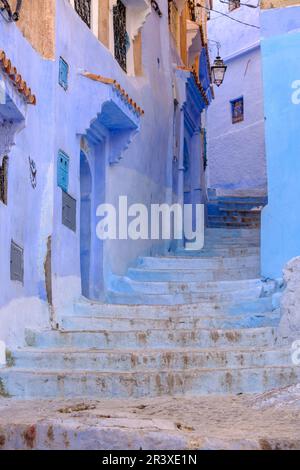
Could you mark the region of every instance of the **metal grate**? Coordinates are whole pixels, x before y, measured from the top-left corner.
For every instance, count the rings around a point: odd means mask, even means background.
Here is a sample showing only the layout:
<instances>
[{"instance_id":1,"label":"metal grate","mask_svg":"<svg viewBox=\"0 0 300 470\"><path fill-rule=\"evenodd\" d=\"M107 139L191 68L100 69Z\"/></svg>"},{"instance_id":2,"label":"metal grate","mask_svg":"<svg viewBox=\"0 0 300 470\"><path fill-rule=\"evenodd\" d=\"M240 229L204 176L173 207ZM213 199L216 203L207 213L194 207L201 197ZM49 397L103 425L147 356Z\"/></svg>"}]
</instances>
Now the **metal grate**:
<instances>
[{"instance_id":1,"label":"metal grate","mask_svg":"<svg viewBox=\"0 0 300 470\"><path fill-rule=\"evenodd\" d=\"M114 6L113 11L114 38L114 45L115 57L119 64L126 73L127 70L127 43L128 45L126 26L126 18L127 14L125 5L123 4L121 0L117 0L117 5Z\"/></svg>"},{"instance_id":2,"label":"metal grate","mask_svg":"<svg viewBox=\"0 0 300 470\"><path fill-rule=\"evenodd\" d=\"M74 4L75 8L76 11L81 18L86 24L90 29L91 27L91 0L75 0Z\"/></svg>"},{"instance_id":3,"label":"metal grate","mask_svg":"<svg viewBox=\"0 0 300 470\"><path fill-rule=\"evenodd\" d=\"M12 281L17 281L22 283L23 285L24 279L24 252L23 248L18 245L12 240L11 243L10 265L10 277Z\"/></svg>"},{"instance_id":4,"label":"metal grate","mask_svg":"<svg viewBox=\"0 0 300 470\"><path fill-rule=\"evenodd\" d=\"M0 167L0 201L6 205L7 205L8 181L8 157L4 156L2 161L2 165Z\"/></svg>"},{"instance_id":5,"label":"metal grate","mask_svg":"<svg viewBox=\"0 0 300 470\"><path fill-rule=\"evenodd\" d=\"M71 230L75 232L76 232L76 200L70 196L70 195L63 191L62 192L62 223Z\"/></svg>"}]
</instances>

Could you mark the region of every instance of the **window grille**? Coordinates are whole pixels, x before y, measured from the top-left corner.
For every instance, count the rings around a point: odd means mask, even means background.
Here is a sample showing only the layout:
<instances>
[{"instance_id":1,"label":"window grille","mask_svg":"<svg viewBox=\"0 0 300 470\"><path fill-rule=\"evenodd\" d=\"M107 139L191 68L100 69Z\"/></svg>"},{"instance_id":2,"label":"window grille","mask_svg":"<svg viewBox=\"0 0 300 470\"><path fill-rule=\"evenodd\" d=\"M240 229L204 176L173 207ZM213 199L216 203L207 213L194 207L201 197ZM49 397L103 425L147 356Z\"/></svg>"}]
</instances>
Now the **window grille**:
<instances>
[{"instance_id":1,"label":"window grille","mask_svg":"<svg viewBox=\"0 0 300 470\"><path fill-rule=\"evenodd\" d=\"M81 18L86 24L90 29L91 27L91 4L92 0L74 0L74 6L76 11Z\"/></svg>"},{"instance_id":2,"label":"window grille","mask_svg":"<svg viewBox=\"0 0 300 470\"><path fill-rule=\"evenodd\" d=\"M114 6L113 11L114 38L114 49L115 57L119 64L126 73L127 70L127 56L128 40L128 36L126 28L126 24L127 14L125 5L123 4L121 0L118 0L117 4Z\"/></svg>"},{"instance_id":3,"label":"window grille","mask_svg":"<svg viewBox=\"0 0 300 470\"><path fill-rule=\"evenodd\" d=\"M2 165L0 167L0 201L6 205L7 205L8 182L8 157L4 156L2 161Z\"/></svg>"}]
</instances>

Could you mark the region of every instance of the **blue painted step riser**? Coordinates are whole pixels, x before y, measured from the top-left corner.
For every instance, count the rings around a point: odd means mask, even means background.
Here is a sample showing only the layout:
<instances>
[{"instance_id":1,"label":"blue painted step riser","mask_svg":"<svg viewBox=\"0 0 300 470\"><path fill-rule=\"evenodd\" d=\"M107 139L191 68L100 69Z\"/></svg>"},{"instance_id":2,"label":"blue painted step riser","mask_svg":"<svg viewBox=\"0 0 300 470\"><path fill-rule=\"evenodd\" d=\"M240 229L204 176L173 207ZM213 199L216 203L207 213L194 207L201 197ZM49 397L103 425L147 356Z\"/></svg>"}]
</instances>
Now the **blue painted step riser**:
<instances>
[{"instance_id":1,"label":"blue painted step riser","mask_svg":"<svg viewBox=\"0 0 300 470\"><path fill-rule=\"evenodd\" d=\"M131 305L127 306L115 304L111 304L91 303L82 301L76 304L69 312L70 315L89 316L95 316L106 317L113 320L116 317L138 319L149 318L169 318L174 316L191 317L189 316L197 317L207 315L238 315L252 313L265 313L273 310L272 297L266 297L255 300L251 299L250 301L231 303L199 303L175 306L174 305L168 306L153 306L149 305L137 306Z\"/></svg>"},{"instance_id":2,"label":"blue painted step riser","mask_svg":"<svg viewBox=\"0 0 300 470\"><path fill-rule=\"evenodd\" d=\"M224 329L239 328L253 328L263 326L277 326L280 319L280 312L263 314L245 314L241 316L234 315L230 317L226 316L216 315L208 317L171 317L167 319L137 319L115 318L111 319L95 317L80 317L76 316L63 318L60 324L60 328L64 330L75 331L91 331L95 330L118 331L124 331L148 329L160 329L164 328L171 331L177 328L183 329L202 328Z\"/></svg>"},{"instance_id":3,"label":"blue painted step riser","mask_svg":"<svg viewBox=\"0 0 300 470\"><path fill-rule=\"evenodd\" d=\"M243 348L253 347L254 343L258 347L272 347L275 341L276 335L274 328L257 328L259 329L228 330L230 331L197 329L189 330L176 330L172 331L164 330L151 330L116 332L99 331L97 332L57 332L53 331L37 332L27 332L26 339L27 346L31 346L41 348L54 347L87 348L108 349L117 348L131 348L135 349L156 348L189 347L209 348L224 347L236 347Z\"/></svg>"},{"instance_id":4,"label":"blue painted step riser","mask_svg":"<svg viewBox=\"0 0 300 470\"><path fill-rule=\"evenodd\" d=\"M174 370L187 370L190 368L210 369L228 367L228 368L249 367L263 367L275 365L284 366L291 362L291 352L287 350L278 351L274 350L266 351L249 350L241 351L226 350L220 351L205 350L201 351L179 350L171 350L158 352L152 351L147 352L125 351L94 352L88 351L83 352L77 351L73 353L67 352L28 351L22 352L18 351L14 353L15 369L49 370L54 371L61 370L80 370L100 372L101 371L155 371L167 369Z\"/></svg>"},{"instance_id":5,"label":"blue painted step riser","mask_svg":"<svg viewBox=\"0 0 300 470\"><path fill-rule=\"evenodd\" d=\"M134 373L122 375L109 373L103 374L82 373L78 376L74 374L66 374L62 373L58 375L42 374L28 374L15 372L7 376L4 372L0 372L0 376L5 390L12 395L16 395L21 398L73 398L77 397L81 399L88 397L97 399L106 398L136 398L150 396L181 395L185 394L196 395L219 394L258 393L270 390L274 388L298 383L300 379L300 368L287 368L278 367L269 368L226 370L197 370L168 372L140 373Z\"/></svg>"},{"instance_id":6,"label":"blue painted step riser","mask_svg":"<svg viewBox=\"0 0 300 470\"><path fill-rule=\"evenodd\" d=\"M161 271L131 270L127 273L130 279L136 281L150 282L154 281L181 282L196 282L205 281L203 282L211 281L238 280L256 278L260 275L260 271L259 266L255 268L251 268L236 270L221 270L218 272L214 272L211 270L200 272L183 272L178 271L173 272L169 270L169 273L167 270L163 272Z\"/></svg>"}]
</instances>

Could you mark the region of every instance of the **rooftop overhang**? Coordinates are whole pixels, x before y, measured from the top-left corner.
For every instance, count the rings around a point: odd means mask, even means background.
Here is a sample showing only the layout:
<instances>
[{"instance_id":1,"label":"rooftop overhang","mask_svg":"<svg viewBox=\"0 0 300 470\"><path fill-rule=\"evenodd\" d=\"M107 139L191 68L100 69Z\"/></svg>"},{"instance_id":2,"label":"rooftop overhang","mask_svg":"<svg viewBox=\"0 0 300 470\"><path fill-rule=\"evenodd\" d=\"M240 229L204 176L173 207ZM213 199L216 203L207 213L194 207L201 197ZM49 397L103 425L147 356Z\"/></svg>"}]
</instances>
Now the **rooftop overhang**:
<instances>
[{"instance_id":1,"label":"rooftop overhang","mask_svg":"<svg viewBox=\"0 0 300 470\"><path fill-rule=\"evenodd\" d=\"M109 154L109 161L111 165L116 164L122 159L124 151L127 149L133 138L140 129L141 118L145 113L137 104L115 80L86 72L82 76L99 83L99 111L93 120L92 119L89 125L82 133L92 144L96 145L101 142L108 136L110 137Z\"/></svg>"},{"instance_id":2,"label":"rooftop overhang","mask_svg":"<svg viewBox=\"0 0 300 470\"><path fill-rule=\"evenodd\" d=\"M194 104L201 113L203 109L208 107L212 99L210 87L206 90L203 87L199 80L195 71L191 68L181 67L177 67L176 74L176 88L179 92L182 102L187 102L188 100L192 100Z\"/></svg>"},{"instance_id":3,"label":"rooftop overhang","mask_svg":"<svg viewBox=\"0 0 300 470\"><path fill-rule=\"evenodd\" d=\"M4 51L0 50L0 72L4 79L6 79L9 89L9 85L13 87L23 100L28 104L35 105L36 103L36 98L29 87L26 82L18 71L16 67L12 65L11 61L6 55Z\"/></svg>"},{"instance_id":4,"label":"rooftop overhang","mask_svg":"<svg viewBox=\"0 0 300 470\"><path fill-rule=\"evenodd\" d=\"M36 104L36 99L31 90L3 51L0 51L0 156L1 158L9 153L14 143L16 134L24 127L27 107L28 104Z\"/></svg>"}]
</instances>

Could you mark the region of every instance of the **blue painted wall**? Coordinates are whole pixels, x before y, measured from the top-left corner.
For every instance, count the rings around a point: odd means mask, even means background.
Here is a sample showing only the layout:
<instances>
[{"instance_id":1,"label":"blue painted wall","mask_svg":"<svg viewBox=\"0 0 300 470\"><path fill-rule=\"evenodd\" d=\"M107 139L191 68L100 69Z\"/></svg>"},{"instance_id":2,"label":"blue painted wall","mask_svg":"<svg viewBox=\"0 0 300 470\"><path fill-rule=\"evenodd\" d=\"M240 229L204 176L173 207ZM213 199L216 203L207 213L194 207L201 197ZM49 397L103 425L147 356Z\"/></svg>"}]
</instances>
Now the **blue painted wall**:
<instances>
[{"instance_id":1,"label":"blue painted wall","mask_svg":"<svg viewBox=\"0 0 300 470\"><path fill-rule=\"evenodd\" d=\"M10 82L6 82L8 93L13 93L18 107L24 110L25 117L22 130L17 134L9 156L8 185L8 205L0 204L0 337L10 344L20 343L24 337L24 327L44 326L49 323L49 316L45 283L44 263L47 253L47 239L52 233L53 200L54 132L53 124L55 104L53 98L53 93L56 82L53 61L44 61L24 38L15 24L7 23L0 17L0 27L1 47L37 97L37 106L26 106L22 97L12 90ZM10 244L12 239L24 249L24 284L10 281ZM37 187L33 189L30 180L29 157L35 161L37 169Z\"/></svg>"},{"instance_id":2,"label":"blue painted wall","mask_svg":"<svg viewBox=\"0 0 300 470\"><path fill-rule=\"evenodd\" d=\"M235 21L242 21L259 27L259 9L252 9L244 5L232 12L228 12L228 4L217 0L214 4L214 9L229 15L232 19L222 16L216 12L211 14L211 19L208 23L210 56L213 61L217 53L217 48L214 41L218 41L221 45L220 53L227 66L227 70L223 84L219 88L215 87L215 99L207 111L208 150L207 186L217 190L218 194L225 195L265 196L267 192L264 134L263 100L261 66L260 39L260 30ZM231 100L244 97L244 121L233 124L231 113ZM250 0L249 4L257 5L257 0Z\"/></svg>"},{"instance_id":3,"label":"blue painted wall","mask_svg":"<svg viewBox=\"0 0 300 470\"><path fill-rule=\"evenodd\" d=\"M160 253L167 248L165 242L120 240L100 242L96 237L96 207L103 202L118 205L119 196L128 195L128 204L137 203L146 204L172 202L172 189L174 82L185 90L188 74L175 78L177 64L182 64L169 35L167 2L161 2L162 19L153 10L142 27L143 61L143 77L132 77L124 73L109 50L97 39L79 17L67 0L56 0L56 51L54 60L43 60L22 35L15 24L7 24L0 18L0 30L1 46L37 96L37 107L27 107L24 129L17 135L15 145L10 154L9 181L9 206L0 205L0 338L12 346L22 344L25 328L49 327L50 315L55 323L66 309L71 309L82 293L81 278L82 253L84 249L80 244L80 161L82 136L86 137L84 145L92 177L91 216L90 297L101 298L103 287L109 287L114 275L122 275L140 254ZM125 146L123 130L109 137L113 121L106 119L107 103L113 100L110 87L83 77L85 71L116 79L131 97L144 109L145 113ZM57 184L57 157L60 149L69 156L69 173L68 192L77 202L76 233L62 224L62 190ZM25 285L9 281L10 239L23 246L25 255ZM52 286L53 310L48 309L45 280L45 264L48 238L52 238ZM68 86L66 90L59 84L59 65L61 56L68 65ZM109 165L110 148L118 148L121 141L124 150L121 161L115 165ZM31 188L28 155L36 162L38 183L35 190ZM100 113L101 117L97 125L104 140L92 141L91 131ZM199 160L199 147L193 142L191 153ZM183 107L186 96L179 100L179 108ZM114 115L114 122L118 121L120 115Z\"/></svg>"},{"instance_id":4,"label":"blue painted wall","mask_svg":"<svg viewBox=\"0 0 300 470\"><path fill-rule=\"evenodd\" d=\"M300 83L294 83L300 79L299 55L300 33L300 7L289 7L287 8L266 10L261 12L262 38L261 42L263 69L266 143L269 204L263 211L262 222L262 275L272 278L281 277L284 264L293 257L300 255L300 219L299 212L300 190L300 102L295 104L300 95L298 92Z\"/></svg>"}]
</instances>

